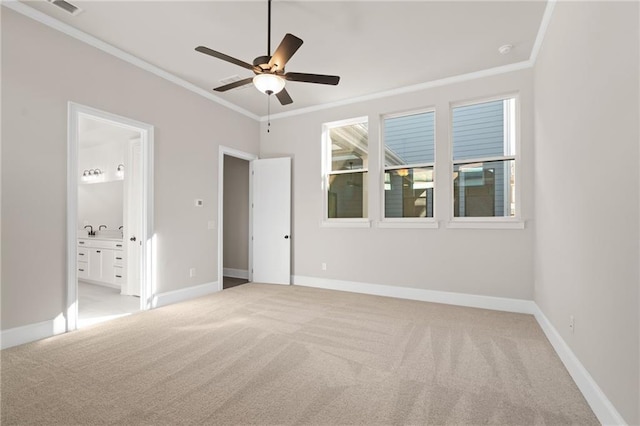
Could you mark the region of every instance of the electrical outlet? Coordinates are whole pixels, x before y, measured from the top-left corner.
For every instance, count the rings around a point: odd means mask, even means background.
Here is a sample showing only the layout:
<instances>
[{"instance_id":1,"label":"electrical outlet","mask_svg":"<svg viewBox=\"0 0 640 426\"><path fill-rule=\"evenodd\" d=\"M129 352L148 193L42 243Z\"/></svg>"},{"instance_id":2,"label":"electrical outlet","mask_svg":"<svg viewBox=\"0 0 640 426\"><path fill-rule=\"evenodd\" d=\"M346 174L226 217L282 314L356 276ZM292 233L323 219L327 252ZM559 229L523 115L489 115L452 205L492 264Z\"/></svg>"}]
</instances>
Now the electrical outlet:
<instances>
[{"instance_id":1,"label":"electrical outlet","mask_svg":"<svg viewBox=\"0 0 640 426\"><path fill-rule=\"evenodd\" d=\"M189 277L192 278L196 276L196 269L197 268L193 267L189 269Z\"/></svg>"},{"instance_id":2,"label":"electrical outlet","mask_svg":"<svg viewBox=\"0 0 640 426\"><path fill-rule=\"evenodd\" d=\"M327 270L327 264L323 262L321 265L321 269L324 271Z\"/></svg>"},{"instance_id":3,"label":"electrical outlet","mask_svg":"<svg viewBox=\"0 0 640 426\"><path fill-rule=\"evenodd\" d=\"M571 315L569 317L569 328L571 333L574 333L575 328L575 324L574 317L575 316Z\"/></svg>"}]
</instances>

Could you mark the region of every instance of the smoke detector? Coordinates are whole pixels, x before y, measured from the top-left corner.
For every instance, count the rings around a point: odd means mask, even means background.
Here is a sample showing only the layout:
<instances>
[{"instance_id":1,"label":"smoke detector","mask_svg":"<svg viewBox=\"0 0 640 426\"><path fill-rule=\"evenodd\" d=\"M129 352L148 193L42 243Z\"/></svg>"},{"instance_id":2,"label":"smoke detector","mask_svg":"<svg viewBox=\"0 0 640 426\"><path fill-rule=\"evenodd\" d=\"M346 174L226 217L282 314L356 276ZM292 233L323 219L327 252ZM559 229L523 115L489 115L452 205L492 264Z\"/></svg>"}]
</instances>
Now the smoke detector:
<instances>
[{"instance_id":1,"label":"smoke detector","mask_svg":"<svg viewBox=\"0 0 640 426\"><path fill-rule=\"evenodd\" d=\"M513 48L513 45L509 44L504 44L506 45L503 45L498 48L498 52L502 55L506 55L510 53Z\"/></svg>"}]
</instances>

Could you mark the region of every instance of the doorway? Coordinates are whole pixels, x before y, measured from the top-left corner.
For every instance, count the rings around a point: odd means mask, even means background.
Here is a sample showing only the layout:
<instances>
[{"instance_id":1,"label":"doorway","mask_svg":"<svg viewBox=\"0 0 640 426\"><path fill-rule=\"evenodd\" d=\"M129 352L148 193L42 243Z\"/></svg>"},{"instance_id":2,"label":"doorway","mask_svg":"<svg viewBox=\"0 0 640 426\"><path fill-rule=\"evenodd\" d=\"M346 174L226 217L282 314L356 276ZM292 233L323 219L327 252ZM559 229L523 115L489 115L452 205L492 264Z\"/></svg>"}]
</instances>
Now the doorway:
<instances>
[{"instance_id":1,"label":"doorway","mask_svg":"<svg viewBox=\"0 0 640 426\"><path fill-rule=\"evenodd\" d=\"M249 282L249 242L250 200L249 196L250 174L250 163L246 160L228 155L224 155L224 169L223 174L224 178L223 207L223 242L223 279L222 288L225 289L244 284Z\"/></svg>"},{"instance_id":2,"label":"doorway","mask_svg":"<svg viewBox=\"0 0 640 426\"><path fill-rule=\"evenodd\" d=\"M252 186L250 176L250 162L256 160L258 156L220 145L219 152L218 197L218 290L229 288L252 281L252 273L251 206Z\"/></svg>"},{"instance_id":3,"label":"doorway","mask_svg":"<svg viewBox=\"0 0 640 426\"><path fill-rule=\"evenodd\" d=\"M67 331L150 308L153 291L150 272L152 268L152 177L153 127L133 120L70 102L68 128L68 185L67 244L68 262Z\"/></svg>"}]
</instances>

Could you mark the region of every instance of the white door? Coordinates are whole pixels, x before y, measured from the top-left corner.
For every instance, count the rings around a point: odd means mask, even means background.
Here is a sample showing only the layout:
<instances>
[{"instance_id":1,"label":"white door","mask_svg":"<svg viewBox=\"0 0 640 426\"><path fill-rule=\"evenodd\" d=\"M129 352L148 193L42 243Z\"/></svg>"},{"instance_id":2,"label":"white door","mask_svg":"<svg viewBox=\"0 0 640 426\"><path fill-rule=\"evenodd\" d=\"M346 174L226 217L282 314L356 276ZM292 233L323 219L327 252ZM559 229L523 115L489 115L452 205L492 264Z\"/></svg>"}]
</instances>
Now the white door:
<instances>
[{"instance_id":1,"label":"white door","mask_svg":"<svg viewBox=\"0 0 640 426\"><path fill-rule=\"evenodd\" d=\"M141 269L142 205L142 186L141 155L141 143L140 139L134 139L129 142L126 156L124 176L125 185L124 214L123 240L125 247L126 257L126 272L123 278L121 289L121 294L140 296L141 278L140 273Z\"/></svg>"},{"instance_id":2,"label":"white door","mask_svg":"<svg viewBox=\"0 0 640 426\"><path fill-rule=\"evenodd\" d=\"M291 237L290 233L291 219L291 158L276 158L255 160L251 162L252 176L253 209L252 214L253 246L253 282L279 284L290 284L290 251Z\"/></svg>"}]
</instances>

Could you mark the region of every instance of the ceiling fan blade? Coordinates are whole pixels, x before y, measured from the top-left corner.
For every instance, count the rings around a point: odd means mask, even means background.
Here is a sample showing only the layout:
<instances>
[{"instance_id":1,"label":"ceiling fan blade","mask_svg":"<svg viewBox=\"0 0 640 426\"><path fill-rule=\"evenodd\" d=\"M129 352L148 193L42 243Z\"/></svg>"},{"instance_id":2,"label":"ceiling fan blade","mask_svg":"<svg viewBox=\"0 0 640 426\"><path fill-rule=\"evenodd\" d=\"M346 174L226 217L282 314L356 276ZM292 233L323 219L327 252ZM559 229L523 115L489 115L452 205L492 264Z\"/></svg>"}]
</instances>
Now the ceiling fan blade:
<instances>
[{"instance_id":1,"label":"ceiling fan blade","mask_svg":"<svg viewBox=\"0 0 640 426\"><path fill-rule=\"evenodd\" d=\"M287 33L274 53L268 64L272 67L272 71L279 70L284 70L285 65L288 61L299 48L303 44L303 40L289 33ZM274 65L277 68L273 69Z\"/></svg>"},{"instance_id":2,"label":"ceiling fan blade","mask_svg":"<svg viewBox=\"0 0 640 426\"><path fill-rule=\"evenodd\" d=\"M214 88L213 90L220 92L228 91L228 90L248 84L252 83L253 77L248 78L237 81L221 86Z\"/></svg>"},{"instance_id":3,"label":"ceiling fan blade","mask_svg":"<svg viewBox=\"0 0 640 426\"><path fill-rule=\"evenodd\" d=\"M250 64L227 55L213 50L208 48L204 46L199 46L194 49L197 51L217 58L248 69L253 71L255 67Z\"/></svg>"},{"instance_id":4,"label":"ceiling fan blade","mask_svg":"<svg viewBox=\"0 0 640 426\"><path fill-rule=\"evenodd\" d=\"M315 83L319 84L336 85L340 82L340 76L325 75L302 73L290 72L283 75L288 80L300 82Z\"/></svg>"},{"instance_id":5,"label":"ceiling fan blade","mask_svg":"<svg viewBox=\"0 0 640 426\"><path fill-rule=\"evenodd\" d=\"M282 105L287 105L293 103L292 99L284 87L281 91L276 94L276 96L281 104Z\"/></svg>"}]
</instances>

